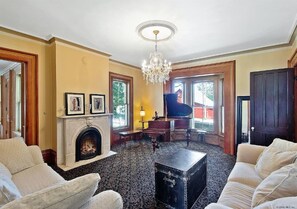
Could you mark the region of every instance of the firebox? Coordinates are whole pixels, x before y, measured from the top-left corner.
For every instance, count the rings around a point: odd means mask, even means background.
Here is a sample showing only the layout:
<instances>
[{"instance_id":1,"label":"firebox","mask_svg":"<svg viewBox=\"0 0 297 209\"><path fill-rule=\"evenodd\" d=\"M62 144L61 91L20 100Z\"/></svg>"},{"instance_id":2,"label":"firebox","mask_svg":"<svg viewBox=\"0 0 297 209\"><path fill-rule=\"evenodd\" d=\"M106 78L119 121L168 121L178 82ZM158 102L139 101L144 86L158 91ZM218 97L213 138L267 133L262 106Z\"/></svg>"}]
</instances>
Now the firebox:
<instances>
[{"instance_id":1,"label":"firebox","mask_svg":"<svg viewBox=\"0 0 297 209\"><path fill-rule=\"evenodd\" d=\"M95 128L91 127L89 127L85 129L81 131L81 132L78 136L76 142L76 162L80 160L84 160L89 159L101 154L101 135L99 131Z\"/></svg>"}]
</instances>

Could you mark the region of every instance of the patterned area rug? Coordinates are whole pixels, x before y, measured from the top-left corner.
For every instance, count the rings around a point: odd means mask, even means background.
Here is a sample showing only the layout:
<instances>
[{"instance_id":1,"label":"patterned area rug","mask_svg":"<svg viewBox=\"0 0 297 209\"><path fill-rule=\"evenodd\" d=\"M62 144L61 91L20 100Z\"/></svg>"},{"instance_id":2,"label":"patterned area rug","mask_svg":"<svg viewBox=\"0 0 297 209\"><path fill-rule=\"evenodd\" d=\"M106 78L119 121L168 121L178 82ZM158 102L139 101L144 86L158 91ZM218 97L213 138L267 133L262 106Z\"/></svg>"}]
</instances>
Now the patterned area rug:
<instances>
[{"instance_id":1,"label":"patterned area rug","mask_svg":"<svg viewBox=\"0 0 297 209\"><path fill-rule=\"evenodd\" d=\"M142 140L140 141L128 141L125 146L124 144L113 146L112 150L118 153L118 154L102 160L65 172L55 166L54 169L67 180L70 180L74 178L89 173L99 172L101 179L96 193L110 189L117 191L122 195L125 209L138 209L142 208L151 209L155 208L155 199L154 195L155 191L154 162L160 156L176 152L179 148L186 148L186 141L168 142L160 143L160 148L153 153L151 141ZM220 147L197 142L190 142L188 149L194 150L207 153L207 189L204 190L191 209L201 209L212 202L216 202L227 180L229 174L235 163L235 157L223 153L223 151Z\"/></svg>"}]
</instances>

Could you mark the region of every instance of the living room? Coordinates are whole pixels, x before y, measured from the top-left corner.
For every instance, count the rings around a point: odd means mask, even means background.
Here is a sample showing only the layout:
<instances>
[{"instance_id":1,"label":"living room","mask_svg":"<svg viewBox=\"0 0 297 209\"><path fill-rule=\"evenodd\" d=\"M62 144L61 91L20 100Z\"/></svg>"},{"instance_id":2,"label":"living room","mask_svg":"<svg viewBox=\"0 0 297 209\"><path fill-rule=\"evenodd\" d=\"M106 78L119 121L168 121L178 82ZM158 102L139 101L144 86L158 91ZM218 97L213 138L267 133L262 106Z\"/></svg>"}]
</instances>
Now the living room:
<instances>
[{"instance_id":1,"label":"living room","mask_svg":"<svg viewBox=\"0 0 297 209\"><path fill-rule=\"evenodd\" d=\"M22 17L16 15L12 18L12 6L17 3L13 1L7 4L7 12L1 12L0 19L0 59L16 56L11 54L20 53L14 61L24 62L28 64L27 69L31 70L27 77L28 99L26 104L27 110L26 124L30 127L26 131L26 141L28 145L38 145L42 151L46 161L53 163L63 164L64 156L60 156L62 142L58 139L64 137L63 128L63 118L72 118L78 116L67 116L66 112L65 93L84 93L85 109L84 115L91 115L89 103L91 94L99 94L105 96L105 113L110 120L113 112L111 106L112 101L111 97L110 78L111 74L131 77L133 81L131 129L141 129L141 120L147 121L152 119L157 111L160 116L164 115L163 93L169 93L168 89L169 81L166 85L158 84L146 84L141 69L142 59L137 59L130 63L125 61L128 48L134 48L128 45L112 54L113 48L105 49L108 44L101 40L92 45L94 39L77 41L87 33L92 35L86 23L80 28L59 24L59 16L55 14L55 18L48 14L48 16L55 19L51 24L58 27L64 27L75 35L71 37L53 31L40 34L38 30L42 31L42 27L37 30L32 30L41 23L29 22L33 19L26 19L30 10L39 13L46 9L41 4L35 11L33 5L29 4L23 7L25 12ZM159 43L159 49L168 60L177 59L172 65L173 73L184 70L195 69L200 72L205 72L205 67L209 67L211 72L213 66L229 64L234 72L230 77L231 83L229 93L230 110L225 115L225 136L223 140L219 138L207 138L205 142L222 148L222 155L226 154L235 155L236 151L235 147L236 139L235 135L236 119L236 96L250 96L250 73L253 72L292 67L296 66L296 50L297 46L296 31L296 5L295 1L289 1L286 5L279 6L279 2L272 3L271 8L288 14L287 20L281 16L269 14L265 23L272 27L276 25L271 31L283 31L282 38L275 35L259 34L259 38L262 42L236 47L237 43L231 43L234 48L230 50L217 48L217 51L211 51L207 54L199 54L199 48L190 52L193 56L182 59L183 54L176 56L163 51L168 48L172 50L175 46L174 36L169 41ZM151 12L148 16L136 18L131 27L123 24L126 28L120 28L118 33L128 30L131 37L135 42L141 42L141 47L145 51L143 59L148 58L149 52L153 50L154 42L148 42L140 38L135 30L138 25L145 21L158 19L173 22L178 29L175 35L183 34L183 30L191 30L191 28L183 29L183 25L178 24L178 18L163 14ZM117 131L113 132L112 127L108 127L111 131L108 135L108 145L112 151L116 150L120 151L119 146L123 145L119 138ZM234 34L250 36L254 35L249 30L252 25L245 25L240 34L232 31L232 24L227 29L230 36ZM110 23L108 17L113 15L107 12L106 17L102 16L96 17L103 22L106 29L106 33L109 33L107 25L120 25L121 21ZM83 10L79 11L79 3L71 5L71 8L81 15L88 13ZM280 23L268 23L269 18L280 18ZM183 37L178 45L180 50L183 42L188 37ZM141 119L140 111L143 107L146 115ZM247 14L241 21L248 21L251 15ZM113 7L113 11L121 10L121 6ZM271 4L266 1L261 1L261 5ZM53 13L58 6L50 7ZM248 23L257 25L255 20ZM241 6L238 11L245 11ZM9 21L9 19L16 21L18 24ZM155 152L162 152L162 147ZM286 25L285 30L280 26ZM128 141L127 148L131 147ZM221 9L220 4L216 8ZM72 19L73 23L78 19ZM25 58L24 54L30 56ZM96 6L100 8L100 3ZM270 31L268 26L266 31ZM115 45L119 42L115 40ZM146 129L148 124L144 124Z\"/></svg>"}]
</instances>

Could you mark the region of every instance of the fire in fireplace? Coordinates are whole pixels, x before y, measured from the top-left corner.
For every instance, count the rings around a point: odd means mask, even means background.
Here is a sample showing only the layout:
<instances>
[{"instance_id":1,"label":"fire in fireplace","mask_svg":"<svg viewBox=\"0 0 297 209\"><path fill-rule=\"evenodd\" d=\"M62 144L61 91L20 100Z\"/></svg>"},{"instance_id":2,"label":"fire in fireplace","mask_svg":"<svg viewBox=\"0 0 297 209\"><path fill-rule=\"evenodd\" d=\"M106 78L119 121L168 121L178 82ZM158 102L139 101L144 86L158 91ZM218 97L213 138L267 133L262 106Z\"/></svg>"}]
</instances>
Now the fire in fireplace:
<instances>
[{"instance_id":1,"label":"fire in fireplace","mask_svg":"<svg viewBox=\"0 0 297 209\"><path fill-rule=\"evenodd\" d=\"M101 135L99 131L95 128L91 127L89 127L85 129L78 135L76 142L76 161L88 159L95 157L101 154Z\"/></svg>"}]
</instances>

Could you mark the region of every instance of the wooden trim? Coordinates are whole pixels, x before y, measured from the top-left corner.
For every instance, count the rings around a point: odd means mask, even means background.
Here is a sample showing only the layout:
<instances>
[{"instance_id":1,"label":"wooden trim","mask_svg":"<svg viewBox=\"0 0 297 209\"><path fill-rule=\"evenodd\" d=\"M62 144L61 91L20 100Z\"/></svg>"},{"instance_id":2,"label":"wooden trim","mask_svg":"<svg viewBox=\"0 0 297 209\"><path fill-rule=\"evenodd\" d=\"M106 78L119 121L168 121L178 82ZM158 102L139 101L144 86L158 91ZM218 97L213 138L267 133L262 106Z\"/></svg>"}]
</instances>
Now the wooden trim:
<instances>
[{"instance_id":1,"label":"wooden trim","mask_svg":"<svg viewBox=\"0 0 297 209\"><path fill-rule=\"evenodd\" d=\"M164 86L164 93L168 93L171 92L172 80L176 78L180 78L210 74L224 74L224 111L225 119L224 124L225 128L224 139L225 137L224 144L224 153L235 155L235 61L228 61L230 62L225 62L213 64L192 67L173 70L170 74L170 80Z\"/></svg>"},{"instance_id":2,"label":"wooden trim","mask_svg":"<svg viewBox=\"0 0 297 209\"><path fill-rule=\"evenodd\" d=\"M8 94L7 87L8 83L6 77L5 79L5 75L2 75L1 78L1 113L1 123L2 129L1 134L1 138L9 138L7 129L8 129L7 115L8 113Z\"/></svg>"},{"instance_id":3,"label":"wooden trim","mask_svg":"<svg viewBox=\"0 0 297 209\"><path fill-rule=\"evenodd\" d=\"M37 75L38 69L38 56L34 54L13 50L0 47L0 59L8 60L11 61L24 63L25 67L24 74L24 84L25 92L24 99L25 97L24 105L25 113L24 117L25 123L25 131L24 135L25 141L27 145L38 145L38 73Z\"/></svg>"},{"instance_id":4,"label":"wooden trim","mask_svg":"<svg viewBox=\"0 0 297 209\"><path fill-rule=\"evenodd\" d=\"M12 71L9 71L9 135L10 139L12 136L12 134L15 130L16 112L15 106L16 102L16 73L14 70L10 70Z\"/></svg>"},{"instance_id":5,"label":"wooden trim","mask_svg":"<svg viewBox=\"0 0 297 209\"><path fill-rule=\"evenodd\" d=\"M295 142L297 142L297 83L296 79L294 81L294 121L295 137ZM291 57L288 61L288 67L293 68L295 68L294 72L295 79L296 77L297 75L297 49L295 49L295 50Z\"/></svg>"},{"instance_id":6,"label":"wooden trim","mask_svg":"<svg viewBox=\"0 0 297 209\"><path fill-rule=\"evenodd\" d=\"M55 37L51 38L48 42L50 44L52 44L54 42L59 42L69 45L79 48L92 52L96 53L97 54L109 57L111 56L110 54L93 49L79 44L77 44L73 42L62 39L60 38Z\"/></svg>"},{"instance_id":7,"label":"wooden trim","mask_svg":"<svg viewBox=\"0 0 297 209\"><path fill-rule=\"evenodd\" d=\"M113 102L112 91L113 93L112 86L112 80L114 79L118 79L123 80L129 82L130 86L129 84L130 102L129 100L130 106L129 113L129 126L121 129L113 129L111 123L111 144L114 144L119 137L117 136L118 134L117 133L121 131L125 131L132 130L134 126L134 119L133 115L134 101L133 81L133 77L128 76L111 72L109 72L109 112L112 113L113 111Z\"/></svg>"},{"instance_id":8,"label":"wooden trim","mask_svg":"<svg viewBox=\"0 0 297 209\"><path fill-rule=\"evenodd\" d=\"M56 151L55 151L51 149L45 149L47 150L42 150L42 155L45 163L49 164L50 165L54 165L58 164L56 162Z\"/></svg>"}]
</instances>

